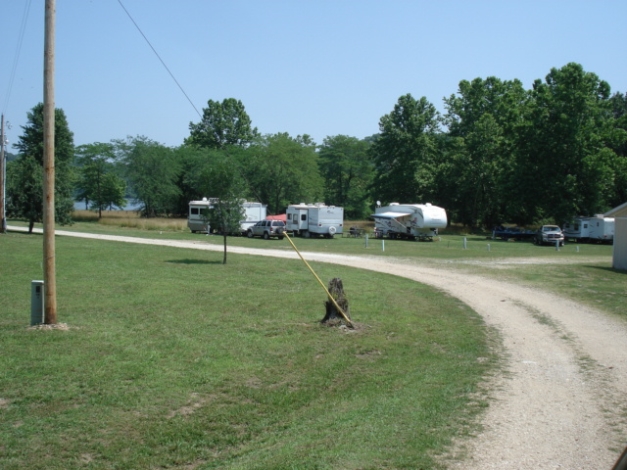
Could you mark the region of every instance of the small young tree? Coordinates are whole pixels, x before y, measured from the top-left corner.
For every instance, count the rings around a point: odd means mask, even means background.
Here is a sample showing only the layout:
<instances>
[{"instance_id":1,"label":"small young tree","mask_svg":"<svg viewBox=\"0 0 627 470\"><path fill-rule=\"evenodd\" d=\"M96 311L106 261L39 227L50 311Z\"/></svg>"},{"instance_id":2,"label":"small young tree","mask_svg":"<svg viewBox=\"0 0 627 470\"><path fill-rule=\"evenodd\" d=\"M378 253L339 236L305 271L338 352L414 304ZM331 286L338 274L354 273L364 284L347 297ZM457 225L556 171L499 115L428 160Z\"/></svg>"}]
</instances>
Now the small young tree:
<instances>
[{"instance_id":1,"label":"small young tree","mask_svg":"<svg viewBox=\"0 0 627 470\"><path fill-rule=\"evenodd\" d=\"M231 159L225 151L214 151L207 155L212 161L205 166L199 176L199 181L204 193L218 199L213 209L209 210L206 217L211 227L223 235L224 247L223 265L227 263L227 235L240 231L240 222L243 218L243 196L246 191L246 185L240 174L234 170Z\"/></svg>"}]
</instances>

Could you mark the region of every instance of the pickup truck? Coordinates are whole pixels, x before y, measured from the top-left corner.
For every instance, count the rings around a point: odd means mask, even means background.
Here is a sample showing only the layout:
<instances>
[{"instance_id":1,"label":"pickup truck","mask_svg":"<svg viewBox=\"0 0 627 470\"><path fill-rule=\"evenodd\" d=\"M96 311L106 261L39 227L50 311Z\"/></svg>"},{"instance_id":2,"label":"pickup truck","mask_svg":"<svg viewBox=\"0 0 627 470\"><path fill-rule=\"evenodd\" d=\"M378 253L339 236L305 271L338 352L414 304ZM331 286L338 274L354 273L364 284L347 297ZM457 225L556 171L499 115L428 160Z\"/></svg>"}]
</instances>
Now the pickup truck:
<instances>
[{"instance_id":1,"label":"pickup truck","mask_svg":"<svg viewBox=\"0 0 627 470\"><path fill-rule=\"evenodd\" d=\"M563 233L559 226L555 225L543 225L537 231L534 239L534 243L538 245L549 244L554 245L559 242L559 246L564 246L564 242L565 238Z\"/></svg>"}]
</instances>

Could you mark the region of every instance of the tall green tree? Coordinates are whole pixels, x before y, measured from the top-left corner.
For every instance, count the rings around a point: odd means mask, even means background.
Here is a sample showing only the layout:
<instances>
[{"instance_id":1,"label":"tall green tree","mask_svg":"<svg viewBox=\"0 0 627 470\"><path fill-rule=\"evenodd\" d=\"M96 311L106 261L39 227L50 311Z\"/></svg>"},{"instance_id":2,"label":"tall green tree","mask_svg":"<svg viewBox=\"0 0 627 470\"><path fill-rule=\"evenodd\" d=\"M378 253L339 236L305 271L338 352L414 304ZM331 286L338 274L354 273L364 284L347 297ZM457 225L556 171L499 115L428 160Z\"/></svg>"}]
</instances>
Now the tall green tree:
<instances>
[{"instance_id":1,"label":"tall green tree","mask_svg":"<svg viewBox=\"0 0 627 470\"><path fill-rule=\"evenodd\" d=\"M608 123L605 135L605 146L610 149L615 153L615 157L611 159L611 165L614 176L613 185L610 196L608 198L608 206L614 207L627 201L627 93L622 93L616 92L610 99L610 106Z\"/></svg>"},{"instance_id":2,"label":"tall green tree","mask_svg":"<svg viewBox=\"0 0 627 470\"><path fill-rule=\"evenodd\" d=\"M240 155L240 167L250 188L251 193L268 206L268 211L272 214L283 213L288 204L302 202L313 202L322 196L323 183L319 172L318 159L315 143L307 136L290 137L286 132L265 136Z\"/></svg>"},{"instance_id":3,"label":"tall green tree","mask_svg":"<svg viewBox=\"0 0 627 470\"><path fill-rule=\"evenodd\" d=\"M14 216L25 217L29 222L29 231L32 231L35 222L41 222L43 218L43 156L44 152L43 109L43 103L39 103L27 115L27 124L22 126L23 132L14 146L20 153L18 168L16 174L24 179L7 186L7 197L11 199L12 212ZM54 144L55 156L55 220L62 225L72 223L71 214L73 210L73 202L72 193L74 182L73 166L74 152L73 134L69 128L65 114L62 109L55 109L55 137ZM41 187L41 195L34 194L25 194L26 191L38 192ZM35 163L40 166L41 170L35 168ZM26 173L32 171L31 176Z\"/></svg>"},{"instance_id":4,"label":"tall green tree","mask_svg":"<svg viewBox=\"0 0 627 470\"><path fill-rule=\"evenodd\" d=\"M116 157L113 144L109 143L94 143L82 145L76 148L76 159L79 176L76 181L77 199L87 201L91 209L98 211L98 217L102 218L102 210L112 206L124 207L125 203L126 182L116 174L114 161Z\"/></svg>"},{"instance_id":5,"label":"tall green tree","mask_svg":"<svg viewBox=\"0 0 627 470\"><path fill-rule=\"evenodd\" d=\"M527 210L526 218L549 218L561 224L578 215L591 215L602 210L606 204L606 190L602 182L612 175L611 163L613 156L604 151L603 132L610 93L610 86L593 73L586 72L580 64L570 63L559 69L553 68L542 83L541 79L534 82L529 104L526 108L525 124L520 128L517 148L518 152L514 175L520 188L525 188L519 194L519 205Z\"/></svg>"},{"instance_id":6,"label":"tall green tree","mask_svg":"<svg viewBox=\"0 0 627 470\"><path fill-rule=\"evenodd\" d=\"M203 197L212 197L211 193L203 193L206 189L201 186L200 181L200 176L206 165L210 164L210 160L207 155L213 150L186 145L173 149L175 162L177 162L178 170L175 183L179 190L174 213L180 216L186 216L189 202L193 200L199 200Z\"/></svg>"},{"instance_id":7,"label":"tall green tree","mask_svg":"<svg viewBox=\"0 0 627 470\"><path fill-rule=\"evenodd\" d=\"M259 135L257 128L252 128L252 122L241 101L233 98L227 98L221 102L209 100L207 108L203 108L203 115L201 121L197 123L189 123L190 134L184 143L194 146L215 149L223 149L230 146L248 147Z\"/></svg>"},{"instance_id":8,"label":"tall green tree","mask_svg":"<svg viewBox=\"0 0 627 470\"><path fill-rule=\"evenodd\" d=\"M445 121L449 129L449 136L455 139L455 152L451 154L453 166L451 177L455 180L455 195L452 210L456 215L456 219L472 227L480 225L490 227L505 218L508 201L506 187L513 160L517 126L521 119L522 107L525 103L526 93L520 81L502 81L494 76L486 79L477 78L470 82L465 80L460 82L458 93L444 100L447 111Z\"/></svg>"},{"instance_id":9,"label":"tall green tree","mask_svg":"<svg viewBox=\"0 0 627 470\"><path fill-rule=\"evenodd\" d=\"M369 212L368 207L369 191L373 176L373 166L368 151L370 145L367 141L343 135L339 135L325 138L318 151L320 172L324 182L324 195L325 203L344 207L345 214L348 218L357 219L367 216Z\"/></svg>"},{"instance_id":10,"label":"tall green tree","mask_svg":"<svg viewBox=\"0 0 627 470\"><path fill-rule=\"evenodd\" d=\"M176 184L176 179L179 173L179 166L175 159L173 150L143 136L114 141L115 154L125 165L127 179L131 187L135 203L140 204L142 215L146 217L155 217L159 215L167 215L175 213L177 198L181 191Z\"/></svg>"},{"instance_id":11,"label":"tall green tree","mask_svg":"<svg viewBox=\"0 0 627 470\"><path fill-rule=\"evenodd\" d=\"M435 186L438 154L437 137L439 130L440 116L434 106L424 97L417 100L409 94L400 97L392 112L382 117L379 123L380 134L371 147L372 156L374 164L373 198L381 201L414 202L438 202L432 199L438 190Z\"/></svg>"}]
</instances>

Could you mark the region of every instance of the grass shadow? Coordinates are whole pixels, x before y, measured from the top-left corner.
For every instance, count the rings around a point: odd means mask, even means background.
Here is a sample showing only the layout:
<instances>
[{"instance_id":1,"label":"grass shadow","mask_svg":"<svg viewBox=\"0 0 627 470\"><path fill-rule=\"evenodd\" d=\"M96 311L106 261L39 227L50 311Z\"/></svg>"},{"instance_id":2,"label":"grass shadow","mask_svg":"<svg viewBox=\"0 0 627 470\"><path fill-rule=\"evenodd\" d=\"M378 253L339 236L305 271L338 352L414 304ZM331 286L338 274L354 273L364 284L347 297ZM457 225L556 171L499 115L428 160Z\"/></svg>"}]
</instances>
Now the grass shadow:
<instances>
[{"instance_id":1,"label":"grass shadow","mask_svg":"<svg viewBox=\"0 0 627 470\"><path fill-rule=\"evenodd\" d=\"M599 270L618 274L627 275L627 270L621 270L610 267L599 266L589 265L587 267Z\"/></svg>"},{"instance_id":2,"label":"grass shadow","mask_svg":"<svg viewBox=\"0 0 627 470\"><path fill-rule=\"evenodd\" d=\"M165 262L169 263L184 264L190 265L199 264L222 264L222 261L216 260L208 260L188 259L182 259L178 260L168 260Z\"/></svg>"}]
</instances>

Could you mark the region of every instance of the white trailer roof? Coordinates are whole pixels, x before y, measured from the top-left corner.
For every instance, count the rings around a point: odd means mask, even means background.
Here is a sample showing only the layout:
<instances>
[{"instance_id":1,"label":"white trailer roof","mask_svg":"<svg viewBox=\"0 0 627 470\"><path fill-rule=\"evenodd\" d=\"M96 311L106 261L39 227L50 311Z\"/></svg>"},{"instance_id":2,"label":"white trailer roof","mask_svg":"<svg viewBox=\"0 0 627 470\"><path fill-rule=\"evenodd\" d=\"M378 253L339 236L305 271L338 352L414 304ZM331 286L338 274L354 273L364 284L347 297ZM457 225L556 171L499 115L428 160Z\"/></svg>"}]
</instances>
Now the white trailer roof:
<instances>
[{"instance_id":1,"label":"white trailer roof","mask_svg":"<svg viewBox=\"0 0 627 470\"><path fill-rule=\"evenodd\" d=\"M389 211L391 212L386 212L374 214L372 214L373 219L374 218L380 218L391 219L405 216L410 215L413 213L411 212L393 212Z\"/></svg>"}]
</instances>

